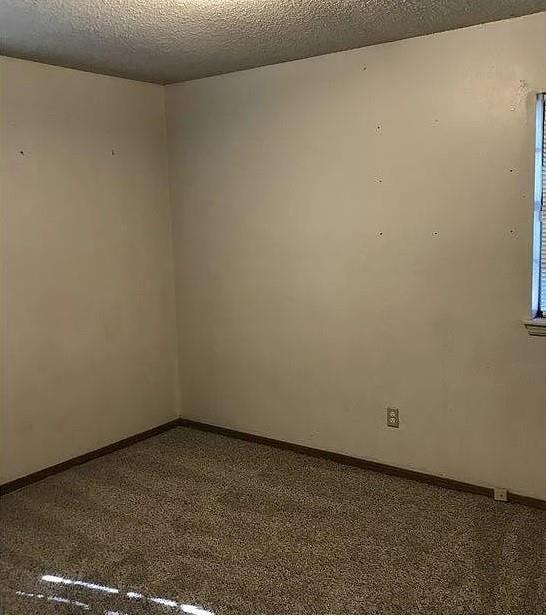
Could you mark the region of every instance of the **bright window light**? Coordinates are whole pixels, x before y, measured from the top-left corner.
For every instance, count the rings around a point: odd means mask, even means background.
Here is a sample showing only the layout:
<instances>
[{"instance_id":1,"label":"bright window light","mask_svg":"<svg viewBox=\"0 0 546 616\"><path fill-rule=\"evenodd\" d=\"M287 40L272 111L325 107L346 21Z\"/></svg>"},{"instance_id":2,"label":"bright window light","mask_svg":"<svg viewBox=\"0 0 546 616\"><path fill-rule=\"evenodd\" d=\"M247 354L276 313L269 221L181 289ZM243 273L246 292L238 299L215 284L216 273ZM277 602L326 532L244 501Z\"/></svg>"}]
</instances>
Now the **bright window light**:
<instances>
[{"instance_id":1,"label":"bright window light","mask_svg":"<svg viewBox=\"0 0 546 616\"><path fill-rule=\"evenodd\" d=\"M531 317L546 317L546 128L545 95L541 94L537 96L536 115L535 177L534 204L533 238L532 287L531 310Z\"/></svg>"}]
</instances>

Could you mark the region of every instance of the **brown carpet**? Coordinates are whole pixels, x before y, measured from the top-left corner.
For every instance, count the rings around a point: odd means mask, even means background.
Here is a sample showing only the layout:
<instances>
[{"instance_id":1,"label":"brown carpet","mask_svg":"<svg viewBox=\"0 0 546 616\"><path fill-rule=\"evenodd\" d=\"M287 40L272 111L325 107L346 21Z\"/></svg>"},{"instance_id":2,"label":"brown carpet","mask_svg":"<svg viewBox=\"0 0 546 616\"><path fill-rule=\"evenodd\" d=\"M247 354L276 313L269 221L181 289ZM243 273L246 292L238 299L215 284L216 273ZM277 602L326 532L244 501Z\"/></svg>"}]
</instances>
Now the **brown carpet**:
<instances>
[{"instance_id":1,"label":"brown carpet","mask_svg":"<svg viewBox=\"0 0 546 616\"><path fill-rule=\"evenodd\" d=\"M546 513L473 495L445 490L297 454L185 428L178 428L1 498L1 611L11 614L43 613L198 613L200 608L218 613L541 613L546 610Z\"/></svg>"}]
</instances>

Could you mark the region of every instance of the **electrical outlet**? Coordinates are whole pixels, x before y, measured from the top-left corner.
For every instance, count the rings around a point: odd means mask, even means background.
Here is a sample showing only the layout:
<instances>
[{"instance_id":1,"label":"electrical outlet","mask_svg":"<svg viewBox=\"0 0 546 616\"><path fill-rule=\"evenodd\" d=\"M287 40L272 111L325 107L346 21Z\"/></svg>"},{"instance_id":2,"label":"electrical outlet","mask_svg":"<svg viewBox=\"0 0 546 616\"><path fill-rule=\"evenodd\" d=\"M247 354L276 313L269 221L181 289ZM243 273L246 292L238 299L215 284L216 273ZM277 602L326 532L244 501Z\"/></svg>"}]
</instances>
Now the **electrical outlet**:
<instances>
[{"instance_id":1,"label":"electrical outlet","mask_svg":"<svg viewBox=\"0 0 546 616\"><path fill-rule=\"evenodd\" d=\"M507 489L503 488L494 488L494 499L498 501L501 501L506 502L508 499Z\"/></svg>"},{"instance_id":2,"label":"electrical outlet","mask_svg":"<svg viewBox=\"0 0 546 616\"><path fill-rule=\"evenodd\" d=\"M399 409L395 408L387 408L387 425L388 427L399 428Z\"/></svg>"}]
</instances>

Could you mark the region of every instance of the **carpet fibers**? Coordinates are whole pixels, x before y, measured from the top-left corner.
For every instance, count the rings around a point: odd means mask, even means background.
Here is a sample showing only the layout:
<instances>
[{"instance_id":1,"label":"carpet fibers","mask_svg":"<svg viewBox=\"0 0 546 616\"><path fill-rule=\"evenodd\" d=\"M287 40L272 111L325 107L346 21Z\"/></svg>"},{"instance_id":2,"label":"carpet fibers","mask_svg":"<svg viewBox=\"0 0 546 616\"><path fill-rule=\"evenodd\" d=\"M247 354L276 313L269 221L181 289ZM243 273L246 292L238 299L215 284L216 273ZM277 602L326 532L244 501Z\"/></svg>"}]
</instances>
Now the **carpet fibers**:
<instances>
[{"instance_id":1,"label":"carpet fibers","mask_svg":"<svg viewBox=\"0 0 546 616\"><path fill-rule=\"evenodd\" d=\"M544 613L546 609L546 514L542 511L439 488L187 428L176 429L1 497L0 609L7 614L100 613L158 614L247 613Z\"/></svg>"}]
</instances>

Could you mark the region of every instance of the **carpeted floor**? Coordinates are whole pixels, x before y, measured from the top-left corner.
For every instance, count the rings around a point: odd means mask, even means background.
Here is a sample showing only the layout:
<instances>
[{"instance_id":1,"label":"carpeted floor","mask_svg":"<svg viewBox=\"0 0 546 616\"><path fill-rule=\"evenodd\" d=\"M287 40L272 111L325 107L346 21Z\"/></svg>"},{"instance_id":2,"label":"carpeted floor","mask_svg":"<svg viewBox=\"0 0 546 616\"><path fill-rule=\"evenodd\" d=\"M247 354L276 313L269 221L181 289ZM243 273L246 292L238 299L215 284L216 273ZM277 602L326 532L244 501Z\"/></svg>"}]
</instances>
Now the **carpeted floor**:
<instances>
[{"instance_id":1,"label":"carpeted floor","mask_svg":"<svg viewBox=\"0 0 546 616\"><path fill-rule=\"evenodd\" d=\"M195 613L206 610L218 613L540 613L546 612L546 516L545 512L442 489L190 429L179 428L2 497L0 574L2 614L91 613Z\"/></svg>"}]
</instances>

